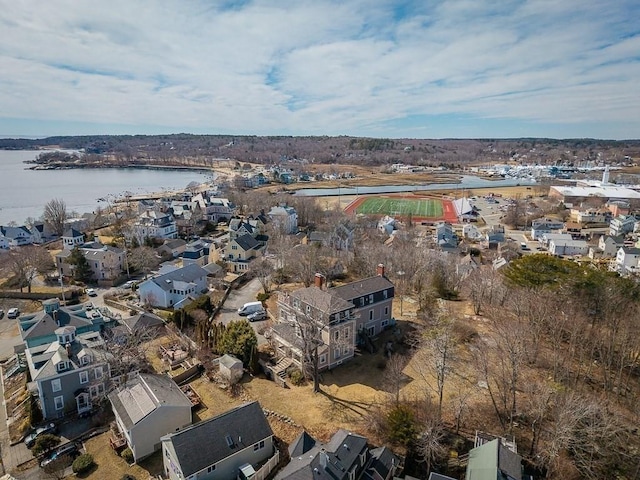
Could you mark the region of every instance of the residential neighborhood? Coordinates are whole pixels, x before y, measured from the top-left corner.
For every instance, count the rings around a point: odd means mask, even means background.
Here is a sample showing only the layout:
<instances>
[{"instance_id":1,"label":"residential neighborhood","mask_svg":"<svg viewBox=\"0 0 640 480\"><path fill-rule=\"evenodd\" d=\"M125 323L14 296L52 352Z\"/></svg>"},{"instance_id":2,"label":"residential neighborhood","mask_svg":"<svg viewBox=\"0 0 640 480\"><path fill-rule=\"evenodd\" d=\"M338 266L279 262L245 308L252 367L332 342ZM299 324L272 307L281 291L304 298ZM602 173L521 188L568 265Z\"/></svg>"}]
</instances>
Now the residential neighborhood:
<instances>
[{"instance_id":1,"label":"residential neighborhood","mask_svg":"<svg viewBox=\"0 0 640 480\"><path fill-rule=\"evenodd\" d=\"M546 190L525 197L478 190L457 198L450 193L417 195L411 201L440 204L450 214L433 217L402 214L404 197L370 196L388 211L368 215L349 208L357 198L340 211L322 209L315 200L262 192L246 185L246 171L242 177L247 192L226 191L209 185L155 198L128 199L104 226L89 229L74 221L56 234L43 223L0 229L5 273L15 281L11 295L2 300L20 335L3 367L10 465L49 472L58 454L74 450L60 468L71 468L75 456L91 455L101 472L106 460L136 478L258 480L320 478L359 480L478 478L540 479L554 469L567 468L567 458L549 454L534 442L552 442L551 426L539 427L539 414L560 423L574 398L553 389L547 378L570 388L583 381L574 371L594 350L583 351L586 332L608 328L609 322L623 322L615 334L629 342L627 351L607 350L592 336L589 345L600 352L587 372L612 396L635 383L633 369L609 367L633 357L635 324L634 290L640 271L640 212L629 198L585 198L563 186L564 203ZM596 401L580 421L594 421L602 414ZM57 443L44 452L38 437ZM284 183L295 181L283 170L278 177ZM588 448L599 448L600 437L594 435ZM592 292L614 300L597 303Z\"/></svg>"}]
</instances>

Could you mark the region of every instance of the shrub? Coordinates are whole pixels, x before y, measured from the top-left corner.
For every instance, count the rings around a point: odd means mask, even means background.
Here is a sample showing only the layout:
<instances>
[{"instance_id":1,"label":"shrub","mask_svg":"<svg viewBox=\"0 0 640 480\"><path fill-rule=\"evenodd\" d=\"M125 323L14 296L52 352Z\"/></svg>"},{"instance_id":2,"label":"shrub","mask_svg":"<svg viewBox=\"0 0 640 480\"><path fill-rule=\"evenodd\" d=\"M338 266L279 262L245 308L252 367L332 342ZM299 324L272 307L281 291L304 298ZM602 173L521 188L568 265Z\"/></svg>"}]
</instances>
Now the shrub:
<instances>
[{"instance_id":1,"label":"shrub","mask_svg":"<svg viewBox=\"0 0 640 480\"><path fill-rule=\"evenodd\" d=\"M55 447L59 444L61 440L58 436L51 434L43 434L36 439L33 449L33 453L36 457L42 454L47 452Z\"/></svg>"},{"instance_id":2,"label":"shrub","mask_svg":"<svg viewBox=\"0 0 640 480\"><path fill-rule=\"evenodd\" d=\"M72 469L74 473L79 474L86 472L91 469L94 465L94 461L92 455L88 454L83 454L74 460L72 465Z\"/></svg>"},{"instance_id":3,"label":"shrub","mask_svg":"<svg viewBox=\"0 0 640 480\"><path fill-rule=\"evenodd\" d=\"M288 372L289 379L292 384L297 386L301 385L304 381L304 378L301 371L297 369L293 369Z\"/></svg>"},{"instance_id":4,"label":"shrub","mask_svg":"<svg viewBox=\"0 0 640 480\"><path fill-rule=\"evenodd\" d=\"M130 464L134 462L134 457L132 452L130 448L126 448L121 452L120 456L126 461Z\"/></svg>"},{"instance_id":5,"label":"shrub","mask_svg":"<svg viewBox=\"0 0 640 480\"><path fill-rule=\"evenodd\" d=\"M261 293L263 292L256 294L256 299L261 302L264 302L270 298L270 294L268 293Z\"/></svg>"},{"instance_id":6,"label":"shrub","mask_svg":"<svg viewBox=\"0 0 640 480\"><path fill-rule=\"evenodd\" d=\"M416 422L413 413L407 405L399 405L390 411L387 415L387 435L389 440L393 443L405 446L408 446L415 438L417 431Z\"/></svg>"}]
</instances>

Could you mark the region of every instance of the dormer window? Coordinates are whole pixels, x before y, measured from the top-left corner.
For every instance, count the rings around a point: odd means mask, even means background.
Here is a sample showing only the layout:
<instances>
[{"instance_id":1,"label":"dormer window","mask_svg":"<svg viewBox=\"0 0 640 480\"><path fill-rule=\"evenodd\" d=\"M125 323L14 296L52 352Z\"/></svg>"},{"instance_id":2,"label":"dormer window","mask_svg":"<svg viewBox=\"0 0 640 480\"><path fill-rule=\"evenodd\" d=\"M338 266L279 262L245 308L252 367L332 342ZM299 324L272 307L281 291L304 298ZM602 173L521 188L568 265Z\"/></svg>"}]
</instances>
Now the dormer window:
<instances>
[{"instance_id":1,"label":"dormer window","mask_svg":"<svg viewBox=\"0 0 640 480\"><path fill-rule=\"evenodd\" d=\"M68 367L68 365L66 361L62 361L57 364L56 369L59 372L65 371Z\"/></svg>"}]
</instances>

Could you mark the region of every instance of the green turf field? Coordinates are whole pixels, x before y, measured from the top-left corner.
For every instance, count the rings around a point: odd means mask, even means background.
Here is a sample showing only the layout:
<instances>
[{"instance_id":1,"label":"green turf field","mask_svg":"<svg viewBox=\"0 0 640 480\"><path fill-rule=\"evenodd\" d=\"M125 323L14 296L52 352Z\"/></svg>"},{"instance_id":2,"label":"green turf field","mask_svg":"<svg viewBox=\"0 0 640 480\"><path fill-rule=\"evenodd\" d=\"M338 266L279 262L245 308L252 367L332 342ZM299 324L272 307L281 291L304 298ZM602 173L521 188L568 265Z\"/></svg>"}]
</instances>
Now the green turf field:
<instances>
[{"instance_id":1,"label":"green turf field","mask_svg":"<svg viewBox=\"0 0 640 480\"><path fill-rule=\"evenodd\" d=\"M442 203L438 200L434 199L418 199L396 198L372 197L365 199L356 209L356 213L371 214L404 216L411 215L417 217L442 217L443 213Z\"/></svg>"}]
</instances>

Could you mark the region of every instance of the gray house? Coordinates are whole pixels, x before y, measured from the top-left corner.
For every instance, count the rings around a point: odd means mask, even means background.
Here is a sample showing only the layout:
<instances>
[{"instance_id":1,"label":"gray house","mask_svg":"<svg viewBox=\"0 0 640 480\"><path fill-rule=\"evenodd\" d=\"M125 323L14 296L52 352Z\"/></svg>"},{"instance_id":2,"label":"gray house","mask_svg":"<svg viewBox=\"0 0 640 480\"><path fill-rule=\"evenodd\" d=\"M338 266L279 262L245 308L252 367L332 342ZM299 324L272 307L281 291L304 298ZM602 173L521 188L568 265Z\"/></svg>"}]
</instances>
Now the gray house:
<instances>
[{"instance_id":1,"label":"gray house","mask_svg":"<svg viewBox=\"0 0 640 480\"><path fill-rule=\"evenodd\" d=\"M276 480L388 480L400 474L402 460L385 447L369 450L366 438L341 429L335 433L327 444L319 443L304 430L289 447L290 461L275 477Z\"/></svg>"},{"instance_id":2,"label":"gray house","mask_svg":"<svg viewBox=\"0 0 640 480\"><path fill-rule=\"evenodd\" d=\"M354 316L356 320L356 328L357 332L363 332L372 337L377 335L390 324L392 316L392 307L394 295L394 284L386 278L384 265L380 264L377 267L376 276L374 276L329 289L329 292L355 305Z\"/></svg>"},{"instance_id":3,"label":"gray house","mask_svg":"<svg viewBox=\"0 0 640 480\"><path fill-rule=\"evenodd\" d=\"M108 395L115 417L116 424L126 440L136 462L161 449L161 437L190 425L192 421L191 412L192 405L189 399L170 377L161 375L140 374Z\"/></svg>"},{"instance_id":4,"label":"gray house","mask_svg":"<svg viewBox=\"0 0 640 480\"><path fill-rule=\"evenodd\" d=\"M138 289L141 301L151 305L166 308L179 308L189 302L191 298L196 298L207 291L207 278L208 272L196 264L191 264L180 268L175 269L166 273L147 280L141 283Z\"/></svg>"},{"instance_id":5,"label":"gray house","mask_svg":"<svg viewBox=\"0 0 640 480\"><path fill-rule=\"evenodd\" d=\"M258 402L251 402L240 406L178 432L162 437L163 462L165 475L172 480L230 480L240 476L241 469L247 478L252 469L274 456L273 432Z\"/></svg>"},{"instance_id":6,"label":"gray house","mask_svg":"<svg viewBox=\"0 0 640 480\"><path fill-rule=\"evenodd\" d=\"M76 335L76 327L68 325L59 327L55 330L56 340L49 344L41 344L25 349L26 357L32 380L28 388L37 394L40 406L45 419L57 418L74 412L80 414L93 408L93 403L103 398L106 390L106 384L110 377L109 357L99 333L92 332Z\"/></svg>"}]
</instances>

